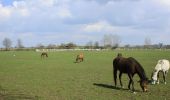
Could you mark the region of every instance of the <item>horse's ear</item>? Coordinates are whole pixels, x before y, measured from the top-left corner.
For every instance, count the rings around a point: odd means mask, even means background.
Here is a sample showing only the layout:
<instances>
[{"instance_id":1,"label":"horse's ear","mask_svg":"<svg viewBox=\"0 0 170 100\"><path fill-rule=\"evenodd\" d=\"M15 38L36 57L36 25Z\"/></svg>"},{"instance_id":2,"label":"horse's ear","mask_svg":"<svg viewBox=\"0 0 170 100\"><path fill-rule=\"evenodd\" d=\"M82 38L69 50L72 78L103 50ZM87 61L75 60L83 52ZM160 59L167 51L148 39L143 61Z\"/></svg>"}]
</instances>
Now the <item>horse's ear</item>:
<instances>
[{"instance_id":1,"label":"horse's ear","mask_svg":"<svg viewBox=\"0 0 170 100\"><path fill-rule=\"evenodd\" d=\"M161 60L158 61L159 64L163 64L164 62Z\"/></svg>"}]
</instances>

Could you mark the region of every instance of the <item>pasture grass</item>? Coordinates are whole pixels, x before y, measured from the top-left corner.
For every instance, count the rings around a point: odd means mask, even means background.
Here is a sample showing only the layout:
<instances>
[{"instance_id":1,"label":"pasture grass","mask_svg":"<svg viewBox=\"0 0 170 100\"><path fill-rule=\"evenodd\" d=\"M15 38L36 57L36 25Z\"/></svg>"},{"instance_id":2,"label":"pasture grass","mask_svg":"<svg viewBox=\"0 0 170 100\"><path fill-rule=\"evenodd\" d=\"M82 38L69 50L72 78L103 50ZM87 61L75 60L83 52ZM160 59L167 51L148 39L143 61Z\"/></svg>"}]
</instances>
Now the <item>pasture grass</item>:
<instances>
[{"instance_id":1,"label":"pasture grass","mask_svg":"<svg viewBox=\"0 0 170 100\"><path fill-rule=\"evenodd\" d=\"M134 76L135 88L138 93L134 94L127 89L128 82L129 80L127 75L125 74L122 75L122 81L125 89L116 88L114 87L112 69L113 71L112 62L113 58L116 57L117 53L120 52L126 57L133 57L137 59L141 64L143 66L148 77L149 78L158 60L164 58L170 60L170 51L146 50L116 50L114 51L72 51L52 52L48 53L50 57L43 59L40 58L40 53L31 51L16 51L0 52L0 100L62 100L144 100L166 100L170 99L170 73L168 73L167 80L167 84L160 83L159 85L149 85L149 92L143 93L140 87L138 82L139 78L137 75ZM85 53L84 54L85 58L84 62L78 63L74 63L75 61L76 55L81 52ZM160 80L162 80L162 73L160 76ZM119 86L119 80L118 83Z\"/></svg>"}]
</instances>

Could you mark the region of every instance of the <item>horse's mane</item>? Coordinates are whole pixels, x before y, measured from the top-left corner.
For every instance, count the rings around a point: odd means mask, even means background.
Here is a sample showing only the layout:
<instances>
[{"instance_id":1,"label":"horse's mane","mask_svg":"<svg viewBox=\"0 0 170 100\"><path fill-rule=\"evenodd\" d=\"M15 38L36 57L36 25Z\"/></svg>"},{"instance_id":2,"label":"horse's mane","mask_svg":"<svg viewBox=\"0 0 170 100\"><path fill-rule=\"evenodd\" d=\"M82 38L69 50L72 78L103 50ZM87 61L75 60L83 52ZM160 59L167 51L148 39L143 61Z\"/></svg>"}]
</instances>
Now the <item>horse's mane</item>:
<instances>
[{"instance_id":1,"label":"horse's mane","mask_svg":"<svg viewBox=\"0 0 170 100\"><path fill-rule=\"evenodd\" d=\"M144 80L145 80L149 79L146 77L145 71L141 65L137 60L132 57L129 57L130 60L131 58L134 62L135 60L135 62L138 66L136 69L138 73L140 78Z\"/></svg>"},{"instance_id":2,"label":"horse's mane","mask_svg":"<svg viewBox=\"0 0 170 100\"><path fill-rule=\"evenodd\" d=\"M113 61L113 65L116 65L117 65L122 58L125 58L123 57L118 55ZM117 66L113 66L115 67Z\"/></svg>"}]
</instances>

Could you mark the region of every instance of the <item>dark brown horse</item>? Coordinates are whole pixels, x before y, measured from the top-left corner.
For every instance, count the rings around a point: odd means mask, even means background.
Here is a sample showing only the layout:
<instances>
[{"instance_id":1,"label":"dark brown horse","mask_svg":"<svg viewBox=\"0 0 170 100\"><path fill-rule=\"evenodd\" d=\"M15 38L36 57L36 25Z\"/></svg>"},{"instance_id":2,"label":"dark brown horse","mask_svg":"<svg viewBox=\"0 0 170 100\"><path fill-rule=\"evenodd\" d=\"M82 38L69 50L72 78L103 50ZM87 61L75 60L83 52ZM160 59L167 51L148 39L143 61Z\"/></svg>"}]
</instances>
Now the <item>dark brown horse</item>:
<instances>
[{"instance_id":1,"label":"dark brown horse","mask_svg":"<svg viewBox=\"0 0 170 100\"><path fill-rule=\"evenodd\" d=\"M114 76L115 86L117 86L117 71L121 72L119 74L119 78L121 87L123 87L123 85L121 79L122 73L126 73L128 76L130 80L129 81L128 88L131 89L131 88L130 88L132 84L132 90L134 92L135 92L134 85L133 76L136 74L138 74L140 79L140 85L143 91L146 92L148 90L147 87L148 82L148 78L147 78L144 70L138 61L131 57L127 58L122 57L122 54L119 53L117 57L113 60L113 72Z\"/></svg>"},{"instance_id":2,"label":"dark brown horse","mask_svg":"<svg viewBox=\"0 0 170 100\"><path fill-rule=\"evenodd\" d=\"M47 52L42 52L41 54L41 58L48 57L48 56Z\"/></svg>"},{"instance_id":3,"label":"dark brown horse","mask_svg":"<svg viewBox=\"0 0 170 100\"><path fill-rule=\"evenodd\" d=\"M79 53L81 54L77 55L76 59L76 63L81 62L83 62L84 58L84 57L83 53Z\"/></svg>"}]
</instances>

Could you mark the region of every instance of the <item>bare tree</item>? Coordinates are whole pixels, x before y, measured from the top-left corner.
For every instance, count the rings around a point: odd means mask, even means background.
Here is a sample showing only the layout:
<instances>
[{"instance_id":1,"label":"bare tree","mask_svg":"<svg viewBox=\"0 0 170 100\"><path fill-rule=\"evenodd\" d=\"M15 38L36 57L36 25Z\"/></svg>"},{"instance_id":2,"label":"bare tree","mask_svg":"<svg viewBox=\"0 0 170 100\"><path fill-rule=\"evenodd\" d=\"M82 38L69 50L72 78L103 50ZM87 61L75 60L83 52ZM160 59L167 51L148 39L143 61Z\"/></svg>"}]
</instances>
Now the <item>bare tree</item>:
<instances>
[{"instance_id":1,"label":"bare tree","mask_svg":"<svg viewBox=\"0 0 170 100\"><path fill-rule=\"evenodd\" d=\"M105 34L103 38L104 46L105 47L111 47L112 43L112 41L111 34L107 35L109 34Z\"/></svg>"},{"instance_id":2,"label":"bare tree","mask_svg":"<svg viewBox=\"0 0 170 100\"><path fill-rule=\"evenodd\" d=\"M144 44L144 48L150 48L151 46L151 40L148 36L146 39L145 37Z\"/></svg>"},{"instance_id":3,"label":"bare tree","mask_svg":"<svg viewBox=\"0 0 170 100\"><path fill-rule=\"evenodd\" d=\"M163 47L163 43L159 43L158 46L159 50L160 49Z\"/></svg>"},{"instance_id":4,"label":"bare tree","mask_svg":"<svg viewBox=\"0 0 170 100\"><path fill-rule=\"evenodd\" d=\"M50 44L46 47L49 49L53 49L56 48L56 45L54 44Z\"/></svg>"},{"instance_id":5,"label":"bare tree","mask_svg":"<svg viewBox=\"0 0 170 100\"><path fill-rule=\"evenodd\" d=\"M24 47L21 39L18 39L17 42L17 47L19 48L23 48Z\"/></svg>"},{"instance_id":6,"label":"bare tree","mask_svg":"<svg viewBox=\"0 0 170 100\"><path fill-rule=\"evenodd\" d=\"M97 40L94 44L94 48L97 49L99 48L99 42Z\"/></svg>"},{"instance_id":7,"label":"bare tree","mask_svg":"<svg viewBox=\"0 0 170 100\"><path fill-rule=\"evenodd\" d=\"M115 34L105 34L103 38L104 46L104 47L108 48L106 47L117 48L118 47L121 41L119 36Z\"/></svg>"},{"instance_id":8,"label":"bare tree","mask_svg":"<svg viewBox=\"0 0 170 100\"><path fill-rule=\"evenodd\" d=\"M146 40L144 42L146 43L143 45L151 45L151 39L148 37L144 39Z\"/></svg>"},{"instance_id":9,"label":"bare tree","mask_svg":"<svg viewBox=\"0 0 170 100\"><path fill-rule=\"evenodd\" d=\"M36 48L41 49L45 48L46 47L42 44L40 43L38 44L37 44Z\"/></svg>"},{"instance_id":10,"label":"bare tree","mask_svg":"<svg viewBox=\"0 0 170 100\"><path fill-rule=\"evenodd\" d=\"M66 48L69 49L74 49L76 46L77 45L72 42L71 42L67 44L66 43Z\"/></svg>"},{"instance_id":11,"label":"bare tree","mask_svg":"<svg viewBox=\"0 0 170 100\"><path fill-rule=\"evenodd\" d=\"M87 43L85 47L85 48L89 49L92 49L93 47L93 43L94 42L91 41L87 42Z\"/></svg>"},{"instance_id":12,"label":"bare tree","mask_svg":"<svg viewBox=\"0 0 170 100\"><path fill-rule=\"evenodd\" d=\"M5 38L3 41L3 45L5 46L6 50L10 49L12 45L12 41L8 38Z\"/></svg>"},{"instance_id":13,"label":"bare tree","mask_svg":"<svg viewBox=\"0 0 170 100\"><path fill-rule=\"evenodd\" d=\"M127 48L130 48L130 44L127 44L123 47Z\"/></svg>"}]
</instances>

